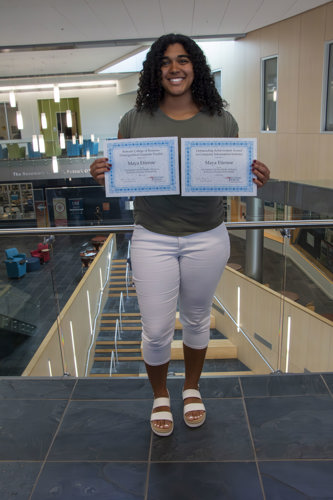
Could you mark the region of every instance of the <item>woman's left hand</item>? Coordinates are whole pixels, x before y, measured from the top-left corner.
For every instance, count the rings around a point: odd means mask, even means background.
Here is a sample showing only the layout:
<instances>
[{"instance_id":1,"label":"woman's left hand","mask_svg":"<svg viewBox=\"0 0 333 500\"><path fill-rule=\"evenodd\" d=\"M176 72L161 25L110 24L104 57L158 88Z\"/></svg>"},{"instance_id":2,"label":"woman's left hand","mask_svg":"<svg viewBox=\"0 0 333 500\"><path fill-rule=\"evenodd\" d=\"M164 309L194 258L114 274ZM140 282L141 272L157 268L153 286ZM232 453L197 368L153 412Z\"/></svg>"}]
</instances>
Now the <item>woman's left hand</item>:
<instances>
[{"instance_id":1,"label":"woman's left hand","mask_svg":"<svg viewBox=\"0 0 333 500\"><path fill-rule=\"evenodd\" d=\"M254 160L252 164L252 171L256 178L254 178L254 183L259 187L261 187L269 180L270 176L270 171L267 166L263 163L257 160Z\"/></svg>"}]
</instances>

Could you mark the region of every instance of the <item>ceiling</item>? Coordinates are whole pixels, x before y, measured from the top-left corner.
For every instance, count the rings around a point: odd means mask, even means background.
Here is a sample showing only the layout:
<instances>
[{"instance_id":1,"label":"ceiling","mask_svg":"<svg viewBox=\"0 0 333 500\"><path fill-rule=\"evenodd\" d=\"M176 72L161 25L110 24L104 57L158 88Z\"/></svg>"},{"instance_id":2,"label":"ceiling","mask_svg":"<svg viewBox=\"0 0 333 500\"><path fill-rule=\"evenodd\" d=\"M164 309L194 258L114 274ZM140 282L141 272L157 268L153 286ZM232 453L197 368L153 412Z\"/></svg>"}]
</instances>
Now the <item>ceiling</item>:
<instances>
[{"instance_id":1,"label":"ceiling","mask_svg":"<svg viewBox=\"0 0 333 500\"><path fill-rule=\"evenodd\" d=\"M330 2L322 0L24 0L0 0L0 85L12 84L14 78L17 83L24 78L24 82L31 82L27 77L43 79L50 74L53 82L61 81L61 75L66 75L67 80L84 75L86 79L101 78L95 75L97 70L138 50L164 33L178 32L194 37L224 37L244 34ZM107 79L126 76L108 74L102 77Z\"/></svg>"}]
</instances>

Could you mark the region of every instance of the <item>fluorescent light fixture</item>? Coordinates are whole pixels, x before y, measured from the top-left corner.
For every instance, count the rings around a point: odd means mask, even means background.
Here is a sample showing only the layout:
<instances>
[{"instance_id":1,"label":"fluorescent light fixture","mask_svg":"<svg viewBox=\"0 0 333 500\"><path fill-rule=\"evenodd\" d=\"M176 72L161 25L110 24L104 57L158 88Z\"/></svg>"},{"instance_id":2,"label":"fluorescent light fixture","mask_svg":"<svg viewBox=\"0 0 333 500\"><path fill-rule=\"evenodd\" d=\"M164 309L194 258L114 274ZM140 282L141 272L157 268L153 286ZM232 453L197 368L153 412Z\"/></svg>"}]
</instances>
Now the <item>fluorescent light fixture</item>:
<instances>
[{"instance_id":1,"label":"fluorescent light fixture","mask_svg":"<svg viewBox=\"0 0 333 500\"><path fill-rule=\"evenodd\" d=\"M54 85L53 89L54 97L54 102L59 103L60 101L60 94L59 87L58 85Z\"/></svg>"},{"instance_id":2,"label":"fluorescent light fixture","mask_svg":"<svg viewBox=\"0 0 333 500\"><path fill-rule=\"evenodd\" d=\"M13 109L14 108L16 107L16 99L14 91L12 91L9 93L9 97L10 105Z\"/></svg>"},{"instance_id":3,"label":"fluorescent light fixture","mask_svg":"<svg viewBox=\"0 0 333 500\"><path fill-rule=\"evenodd\" d=\"M72 126L72 114L71 110L66 110L66 123L67 127L71 128Z\"/></svg>"},{"instance_id":4,"label":"fluorescent light fixture","mask_svg":"<svg viewBox=\"0 0 333 500\"><path fill-rule=\"evenodd\" d=\"M115 63L112 63L108 66L97 72L100 74L113 73L141 72L143 65L143 63L150 48L146 48L148 49L143 50L120 61Z\"/></svg>"},{"instance_id":5,"label":"fluorescent light fixture","mask_svg":"<svg viewBox=\"0 0 333 500\"><path fill-rule=\"evenodd\" d=\"M61 149L65 149L66 147L65 138L64 133L60 133L59 136L60 147Z\"/></svg>"},{"instance_id":6,"label":"fluorescent light fixture","mask_svg":"<svg viewBox=\"0 0 333 500\"><path fill-rule=\"evenodd\" d=\"M45 143L44 136L41 134L38 136L39 148L40 153L45 153Z\"/></svg>"},{"instance_id":7,"label":"fluorescent light fixture","mask_svg":"<svg viewBox=\"0 0 333 500\"><path fill-rule=\"evenodd\" d=\"M116 80L99 80L95 81L83 81L60 83L57 84L58 90L61 88L74 88L78 87L83 88L87 87L110 86L116 86ZM48 90L54 90L55 85L51 83L47 83L43 84L38 84L21 85L11 86L6 86L0 87L0 92L23 91Z\"/></svg>"},{"instance_id":8,"label":"fluorescent light fixture","mask_svg":"<svg viewBox=\"0 0 333 500\"><path fill-rule=\"evenodd\" d=\"M42 129L47 129L47 120L46 115L45 113L41 113L41 123Z\"/></svg>"},{"instance_id":9,"label":"fluorescent light fixture","mask_svg":"<svg viewBox=\"0 0 333 500\"><path fill-rule=\"evenodd\" d=\"M33 150L34 152L38 152L39 150L38 140L37 135L32 135L32 144Z\"/></svg>"},{"instance_id":10,"label":"fluorescent light fixture","mask_svg":"<svg viewBox=\"0 0 333 500\"><path fill-rule=\"evenodd\" d=\"M91 141L94 142L95 141L95 137L94 134L91 134Z\"/></svg>"},{"instance_id":11,"label":"fluorescent light fixture","mask_svg":"<svg viewBox=\"0 0 333 500\"><path fill-rule=\"evenodd\" d=\"M58 173L59 169L58 168L58 161L56 156L52 156L52 165L53 173Z\"/></svg>"},{"instance_id":12,"label":"fluorescent light fixture","mask_svg":"<svg viewBox=\"0 0 333 500\"><path fill-rule=\"evenodd\" d=\"M17 126L19 130L23 130L24 126L23 125L23 119L21 111L17 111L16 114Z\"/></svg>"}]
</instances>

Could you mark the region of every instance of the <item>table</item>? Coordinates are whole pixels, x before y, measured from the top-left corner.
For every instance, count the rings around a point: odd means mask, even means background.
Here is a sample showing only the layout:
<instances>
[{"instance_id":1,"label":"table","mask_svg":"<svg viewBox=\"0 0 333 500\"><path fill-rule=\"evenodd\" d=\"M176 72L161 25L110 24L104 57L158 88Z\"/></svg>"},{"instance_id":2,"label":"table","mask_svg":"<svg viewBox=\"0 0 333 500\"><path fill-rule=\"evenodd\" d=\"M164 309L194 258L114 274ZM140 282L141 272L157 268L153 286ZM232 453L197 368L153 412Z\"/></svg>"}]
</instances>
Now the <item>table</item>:
<instances>
[{"instance_id":1,"label":"table","mask_svg":"<svg viewBox=\"0 0 333 500\"><path fill-rule=\"evenodd\" d=\"M80 252L80 256L83 267L89 267L89 266L94 259L97 253L96 251L86 251L84 252Z\"/></svg>"},{"instance_id":2,"label":"table","mask_svg":"<svg viewBox=\"0 0 333 500\"><path fill-rule=\"evenodd\" d=\"M91 241L92 244L96 250L97 252L102 245L103 245L107 238L106 236L96 236L92 238Z\"/></svg>"}]
</instances>

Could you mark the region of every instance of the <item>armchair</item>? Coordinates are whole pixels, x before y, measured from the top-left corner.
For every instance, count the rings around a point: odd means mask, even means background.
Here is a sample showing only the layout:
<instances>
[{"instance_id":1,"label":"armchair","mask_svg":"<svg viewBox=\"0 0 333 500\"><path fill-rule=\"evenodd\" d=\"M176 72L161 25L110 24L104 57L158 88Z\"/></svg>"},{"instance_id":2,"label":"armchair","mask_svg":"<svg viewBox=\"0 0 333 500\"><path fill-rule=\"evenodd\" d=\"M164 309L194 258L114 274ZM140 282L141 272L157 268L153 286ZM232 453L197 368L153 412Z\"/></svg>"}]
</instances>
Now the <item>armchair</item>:
<instances>
[{"instance_id":1,"label":"armchair","mask_svg":"<svg viewBox=\"0 0 333 500\"><path fill-rule=\"evenodd\" d=\"M48 244L38 243L37 248L38 249L30 251L31 257L36 257L40 259L40 263L42 264L49 261L50 259L50 250Z\"/></svg>"},{"instance_id":2,"label":"armchair","mask_svg":"<svg viewBox=\"0 0 333 500\"><path fill-rule=\"evenodd\" d=\"M91 156L96 156L98 155L98 151L99 143L97 142L92 142L91 139L84 139L83 143L83 147L82 152L84 157L86 155L87 151L89 151Z\"/></svg>"},{"instance_id":3,"label":"armchair","mask_svg":"<svg viewBox=\"0 0 333 500\"><path fill-rule=\"evenodd\" d=\"M82 145L78 143L74 144L71 141L67 140L66 143L67 156L70 157L74 157L81 156L82 150Z\"/></svg>"},{"instance_id":4,"label":"armchair","mask_svg":"<svg viewBox=\"0 0 333 500\"><path fill-rule=\"evenodd\" d=\"M5 249L6 258L5 262L8 278L18 278L26 274L26 253L19 253L16 248Z\"/></svg>"},{"instance_id":5,"label":"armchair","mask_svg":"<svg viewBox=\"0 0 333 500\"><path fill-rule=\"evenodd\" d=\"M25 158L26 150L25 146L20 147L18 143L9 143L11 144L7 144L8 155L8 159L11 160Z\"/></svg>"},{"instance_id":6,"label":"armchair","mask_svg":"<svg viewBox=\"0 0 333 500\"><path fill-rule=\"evenodd\" d=\"M21 261L22 259L26 259L26 254L24 253L19 253L17 249L13 247L14 248L5 249L6 258L9 260L16 261Z\"/></svg>"},{"instance_id":7,"label":"armchair","mask_svg":"<svg viewBox=\"0 0 333 500\"><path fill-rule=\"evenodd\" d=\"M42 158L42 154L38 151L37 152L33 150L33 147L31 142L29 142L27 143L28 153L29 159Z\"/></svg>"},{"instance_id":8,"label":"armchair","mask_svg":"<svg viewBox=\"0 0 333 500\"><path fill-rule=\"evenodd\" d=\"M8 157L8 152L7 148L3 148L1 144L0 145L0 159L7 159Z\"/></svg>"},{"instance_id":9,"label":"armchair","mask_svg":"<svg viewBox=\"0 0 333 500\"><path fill-rule=\"evenodd\" d=\"M5 260L5 262L8 278L19 278L24 275L26 274L26 261L24 260L19 261Z\"/></svg>"}]
</instances>

